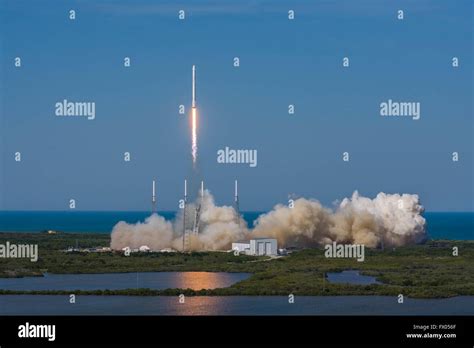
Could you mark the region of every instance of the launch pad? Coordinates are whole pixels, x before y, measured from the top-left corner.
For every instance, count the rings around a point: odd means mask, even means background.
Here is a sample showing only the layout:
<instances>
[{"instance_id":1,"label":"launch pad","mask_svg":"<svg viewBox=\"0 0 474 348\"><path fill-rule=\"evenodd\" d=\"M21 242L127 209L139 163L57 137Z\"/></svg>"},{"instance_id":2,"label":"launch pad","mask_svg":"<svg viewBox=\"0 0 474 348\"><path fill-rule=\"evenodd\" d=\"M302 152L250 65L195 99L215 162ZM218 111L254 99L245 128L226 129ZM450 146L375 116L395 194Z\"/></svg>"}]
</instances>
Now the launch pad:
<instances>
[{"instance_id":1,"label":"launch pad","mask_svg":"<svg viewBox=\"0 0 474 348\"><path fill-rule=\"evenodd\" d=\"M182 251L189 250L191 241L191 236L197 236L199 233L200 224L201 212L204 196L204 183L202 180L201 183L200 196L197 201L193 204L187 204L187 182L185 179L185 191L183 213L183 240Z\"/></svg>"},{"instance_id":2,"label":"launch pad","mask_svg":"<svg viewBox=\"0 0 474 348\"><path fill-rule=\"evenodd\" d=\"M204 203L204 182L201 180L201 186L198 197L195 202L188 203L188 196L187 179L184 182L184 194L182 220L182 251L190 250L192 236L199 236L201 229L201 215ZM235 179L234 186L234 207L236 214L237 222L240 227L240 213L239 206L238 185L238 181Z\"/></svg>"}]
</instances>

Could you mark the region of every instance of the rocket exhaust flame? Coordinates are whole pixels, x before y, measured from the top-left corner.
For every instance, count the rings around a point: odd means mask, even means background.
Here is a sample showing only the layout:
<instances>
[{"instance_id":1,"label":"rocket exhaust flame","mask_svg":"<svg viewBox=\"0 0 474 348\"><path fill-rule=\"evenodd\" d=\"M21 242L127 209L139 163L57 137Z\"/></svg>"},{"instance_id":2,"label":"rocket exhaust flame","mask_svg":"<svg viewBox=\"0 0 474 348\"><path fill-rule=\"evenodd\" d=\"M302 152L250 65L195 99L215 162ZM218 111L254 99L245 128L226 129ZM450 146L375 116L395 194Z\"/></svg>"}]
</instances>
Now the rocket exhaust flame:
<instances>
[{"instance_id":1,"label":"rocket exhaust flame","mask_svg":"<svg viewBox=\"0 0 474 348\"><path fill-rule=\"evenodd\" d=\"M192 108L192 154L193 166L197 165L196 164L197 158L197 149L198 151L197 142L197 115L196 108Z\"/></svg>"},{"instance_id":2,"label":"rocket exhaust flame","mask_svg":"<svg viewBox=\"0 0 474 348\"><path fill-rule=\"evenodd\" d=\"M198 146L197 145L197 121L196 98L196 68L194 64L192 67L192 146L191 150L192 154L193 166L194 168L196 166Z\"/></svg>"}]
</instances>

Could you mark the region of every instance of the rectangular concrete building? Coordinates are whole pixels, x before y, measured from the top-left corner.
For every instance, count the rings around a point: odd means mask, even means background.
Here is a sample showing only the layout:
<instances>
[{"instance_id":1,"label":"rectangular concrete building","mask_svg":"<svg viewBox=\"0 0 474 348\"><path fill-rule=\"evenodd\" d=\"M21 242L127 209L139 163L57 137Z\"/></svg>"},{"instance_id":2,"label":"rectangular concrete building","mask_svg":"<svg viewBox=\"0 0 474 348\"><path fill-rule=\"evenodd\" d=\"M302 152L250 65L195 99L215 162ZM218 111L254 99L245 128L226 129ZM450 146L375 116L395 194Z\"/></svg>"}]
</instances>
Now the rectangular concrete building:
<instances>
[{"instance_id":1,"label":"rectangular concrete building","mask_svg":"<svg viewBox=\"0 0 474 348\"><path fill-rule=\"evenodd\" d=\"M256 238L249 241L240 241L232 243L232 250L236 250L240 253L244 253L248 255L252 255L261 256L265 255L268 256L274 256L278 255L277 239L268 238Z\"/></svg>"},{"instance_id":2,"label":"rectangular concrete building","mask_svg":"<svg viewBox=\"0 0 474 348\"><path fill-rule=\"evenodd\" d=\"M260 256L265 255L270 256L274 256L278 255L278 247L277 240L272 238L255 238L248 241L240 241L232 243L232 250L237 250L238 252L243 254Z\"/></svg>"},{"instance_id":3,"label":"rectangular concrete building","mask_svg":"<svg viewBox=\"0 0 474 348\"><path fill-rule=\"evenodd\" d=\"M277 241L276 239L264 238L258 238L254 239L250 239L250 255L254 255L261 256L261 255L274 256L278 255Z\"/></svg>"}]
</instances>

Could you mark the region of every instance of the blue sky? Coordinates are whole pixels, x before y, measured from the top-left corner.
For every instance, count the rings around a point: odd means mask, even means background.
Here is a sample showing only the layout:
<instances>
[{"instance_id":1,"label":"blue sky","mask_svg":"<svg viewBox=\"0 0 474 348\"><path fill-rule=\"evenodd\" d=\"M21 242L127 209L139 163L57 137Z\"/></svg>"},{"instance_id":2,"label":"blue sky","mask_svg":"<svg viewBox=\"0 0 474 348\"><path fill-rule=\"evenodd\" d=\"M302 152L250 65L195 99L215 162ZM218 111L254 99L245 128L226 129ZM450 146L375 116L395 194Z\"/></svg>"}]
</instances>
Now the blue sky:
<instances>
[{"instance_id":1,"label":"blue sky","mask_svg":"<svg viewBox=\"0 0 474 348\"><path fill-rule=\"evenodd\" d=\"M199 172L220 205L233 202L233 179L239 179L241 210L267 210L277 203L285 203L290 195L316 198L328 206L357 190L370 198L379 193L417 193L428 211L474 211L473 154L473 1L236 1L42 1L0 0L0 107L1 127L0 210L67 210L69 199L76 198L78 210L147 210L150 206L151 179L158 179L158 209L175 210L182 195L183 180L191 177L189 116L178 115L178 104L191 105L191 65L196 64L198 70L199 144ZM421 120L380 117L379 104L387 99L421 102ZM63 100L96 102L96 120L56 117L54 104ZM226 147L258 150L258 167L217 163L217 151ZM296 104L296 115L287 115L288 104ZM459 57L460 66L454 70L451 65L452 56ZM177 20L178 10L186 10L186 21ZM287 20L288 9L296 10L296 20ZM123 68L123 57L131 57L132 67ZM76 9L76 21L68 20L68 10ZM350 68L342 68L342 57L350 57ZM132 162L123 162L123 152L131 152ZM16 56L22 57L22 68L13 67ZM342 162L342 152L350 152L350 163ZM451 154L459 151L460 162L452 163ZM396 10L404 9L405 19L399 22ZM22 152L22 162L14 162L14 152ZM232 65L235 56L242 60L239 69Z\"/></svg>"}]
</instances>

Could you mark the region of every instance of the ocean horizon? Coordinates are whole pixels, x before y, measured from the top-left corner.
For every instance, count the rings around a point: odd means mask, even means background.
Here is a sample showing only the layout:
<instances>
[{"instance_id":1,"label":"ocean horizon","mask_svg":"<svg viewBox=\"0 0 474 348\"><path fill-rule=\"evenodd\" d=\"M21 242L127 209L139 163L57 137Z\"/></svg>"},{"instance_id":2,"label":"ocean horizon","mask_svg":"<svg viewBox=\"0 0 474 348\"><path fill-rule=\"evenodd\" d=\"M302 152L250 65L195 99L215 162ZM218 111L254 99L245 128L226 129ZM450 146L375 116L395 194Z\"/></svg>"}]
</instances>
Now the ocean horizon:
<instances>
[{"instance_id":1,"label":"ocean horizon","mask_svg":"<svg viewBox=\"0 0 474 348\"><path fill-rule=\"evenodd\" d=\"M151 213L147 211L0 211L0 232L39 232L47 230L52 230L64 232L91 233L110 233L115 225L120 221L131 223L143 222ZM423 215L427 221L427 232L429 237L433 239L474 240L474 212L425 212ZM254 221L262 214L267 212L254 211L240 212L250 229L253 225ZM157 213L170 222L175 218L177 212L167 211L161 211Z\"/></svg>"}]
</instances>

